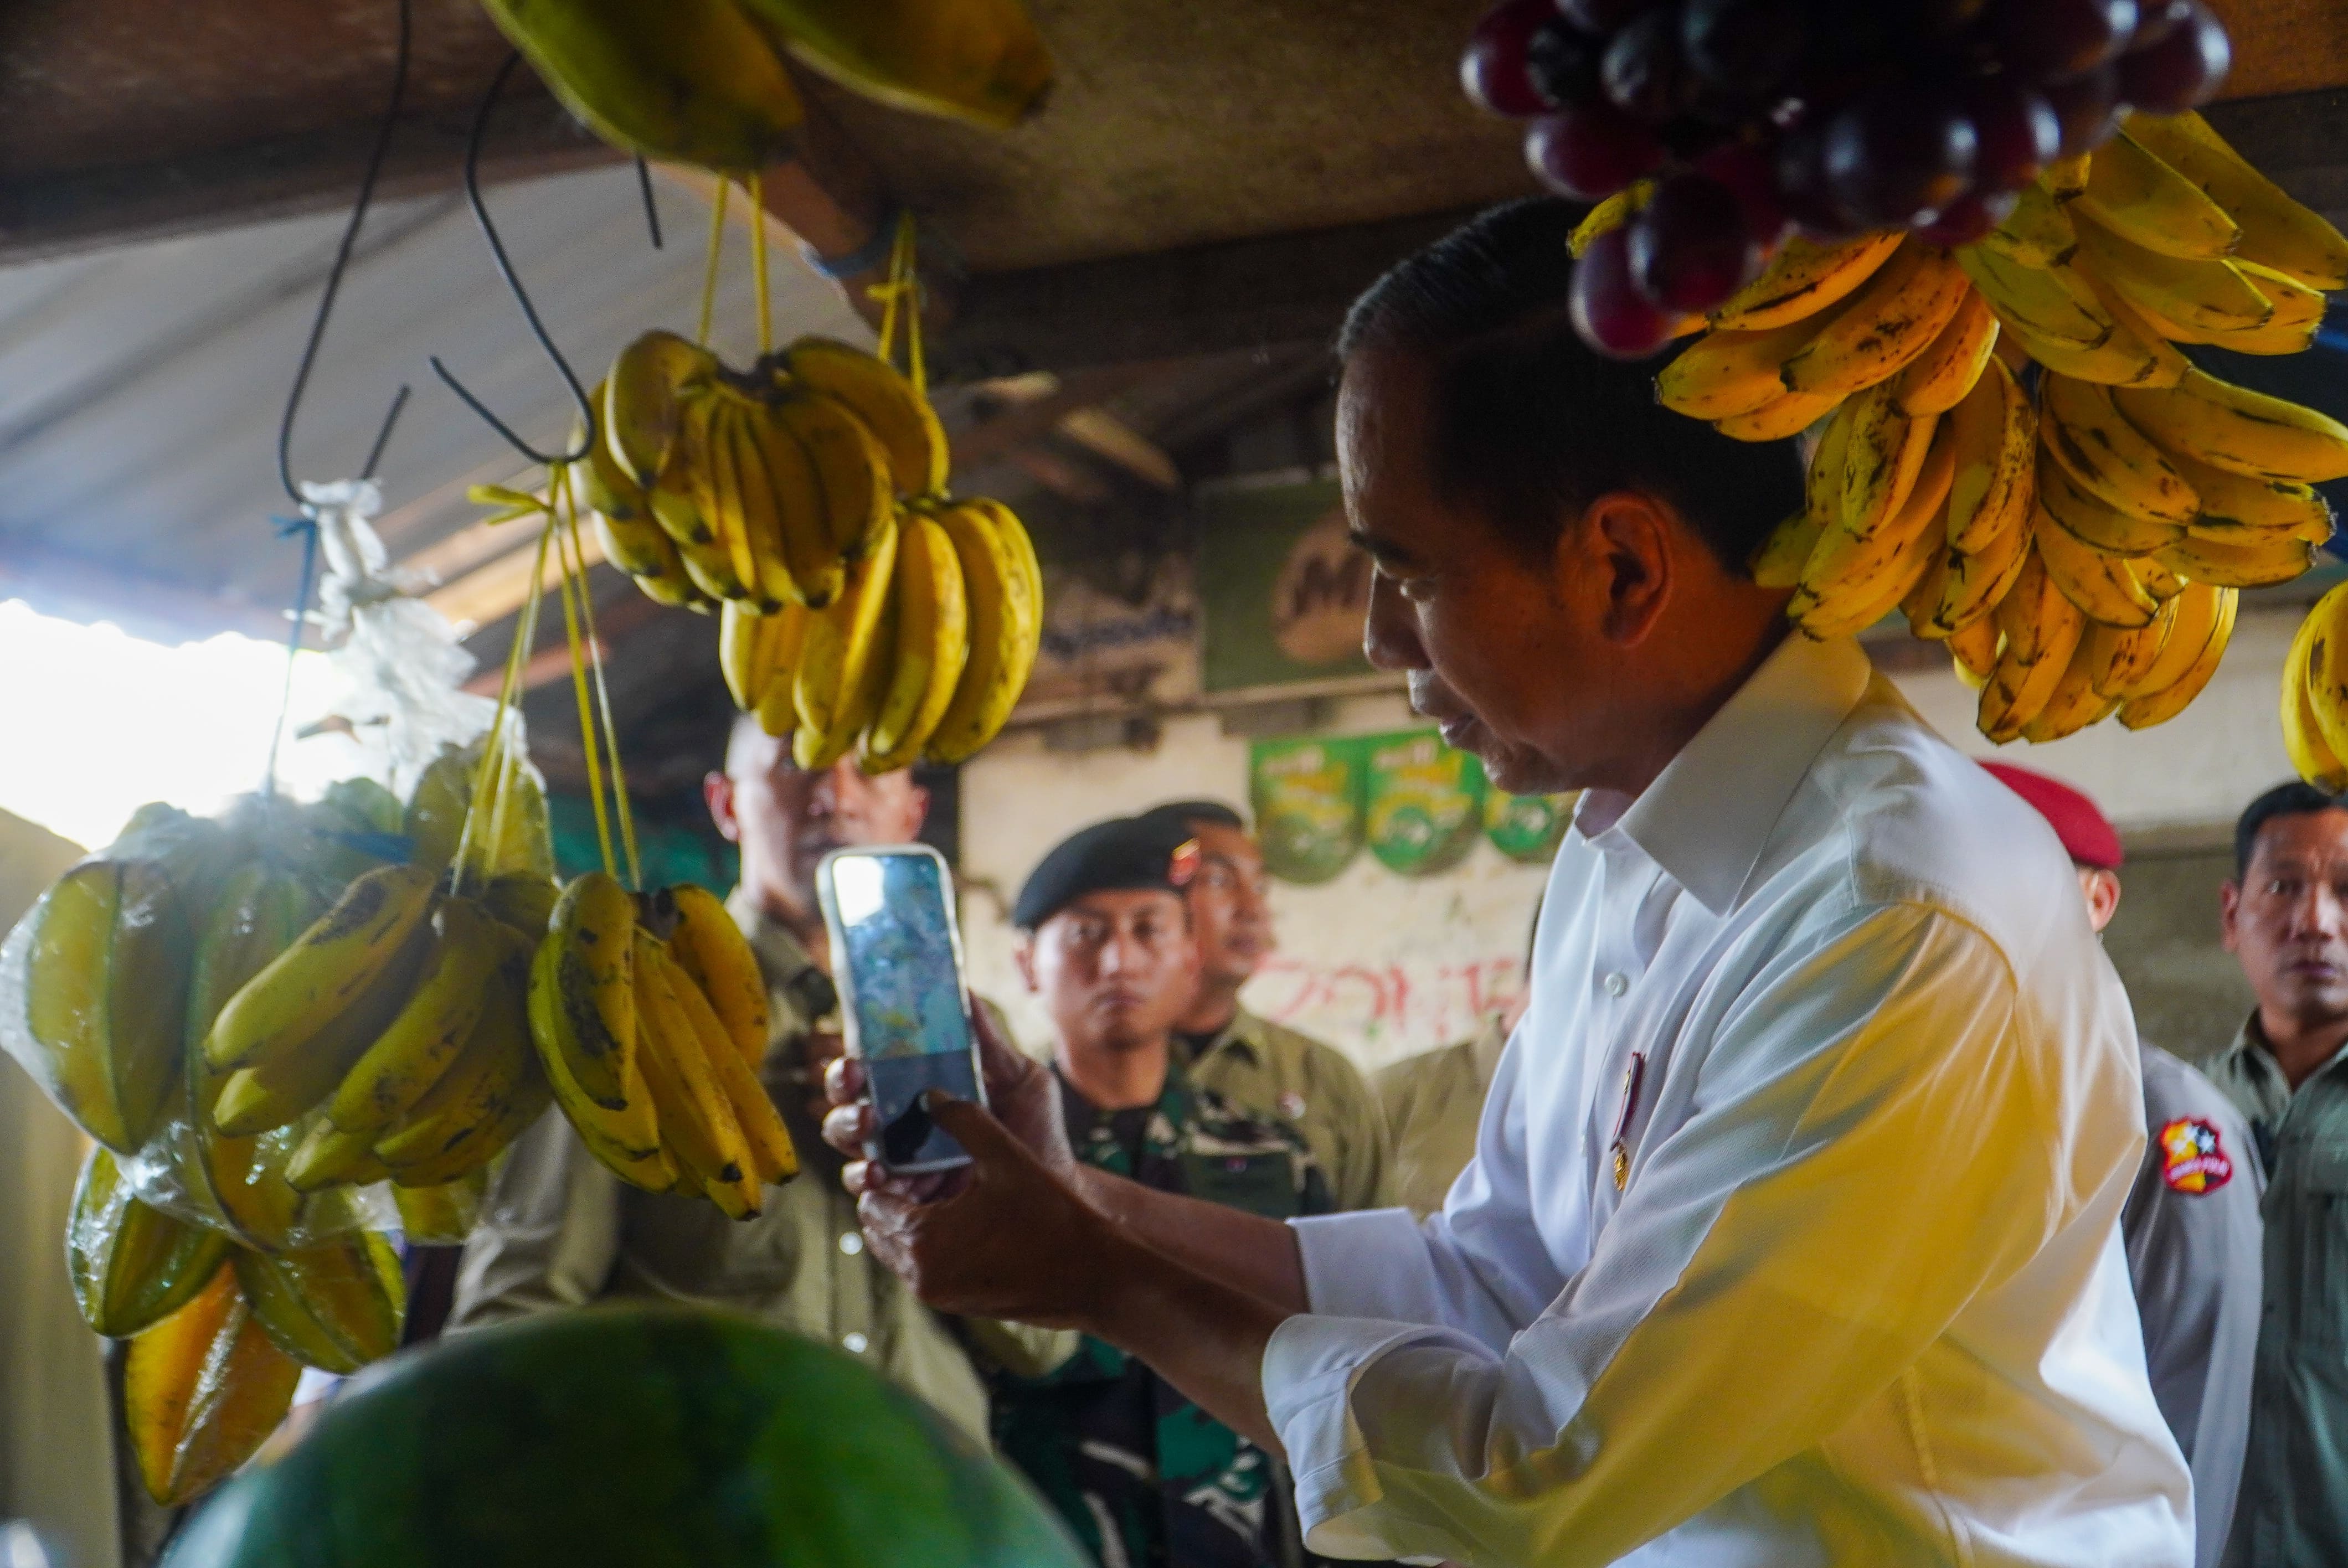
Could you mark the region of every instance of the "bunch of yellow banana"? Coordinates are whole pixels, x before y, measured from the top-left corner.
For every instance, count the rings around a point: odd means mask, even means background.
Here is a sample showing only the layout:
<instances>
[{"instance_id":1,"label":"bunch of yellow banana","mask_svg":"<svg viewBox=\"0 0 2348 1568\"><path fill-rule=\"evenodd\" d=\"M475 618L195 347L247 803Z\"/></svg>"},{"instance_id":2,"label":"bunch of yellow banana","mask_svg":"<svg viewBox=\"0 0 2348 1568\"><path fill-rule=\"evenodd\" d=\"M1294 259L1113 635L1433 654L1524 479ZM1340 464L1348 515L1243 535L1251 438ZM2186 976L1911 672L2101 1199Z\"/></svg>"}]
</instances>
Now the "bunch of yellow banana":
<instances>
[{"instance_id":1,"label":"bunch of yellow banana","mask_svg":"<svg viewBox=\"0 0 2348 1568\"><path fill-rule=\"evenodd\" d=\"M710 352L675 334L654 330L624 348L598 390L599 436L572 476L594 512L607 555L657 600L706 609L718 601L744 603L766 614L794 605L820 610L839 596L850 567L865 556L893 513L895 496L928 494L942 486L949 450L933 410L896 369L873 355L826 339L803 339L742 374L727 371Z\"/></svg>"},{"instance_id":2,"label":"bunch of yellow banana","mask_svg":"<svg viewBox=\"0 0 2348 1568\"><path fill-rule=\"evenodd\" d=\"M1848 635L1901 608L1917 636L1949 641L1960 671L1983 691L1979 724L1993 740L2050 740L2114 713L2132 728L2172 717L2208 682L2230 633L2235 590L2295 578L2332 533L2332 510L2312 485L2348 474L2348 427L2312 410L2218 380L2186 359L2180 342L2271 355L2306 349L2322 323L2324 290L2348 285L2348 239L2252 170L2197 116L2134 118L2101 150L2049 169L1992 235L1952 254L1896 232L1823 245L1793 241L1656 379L1662 403L1743 440L1773 440L1816 426L1804 508L1776 529L1751 563L1758 581L1794 589L1788 613L1811 636Z\"/></svg>"},{"instance_id":3,"label":"bunch of yellow banana","mask_svg":"<svg viewBox=\"0 0 2348 1568\"><path fill-rule=\"evenodd\" d=\"M734 1220L759 1214L766 1186L787 1181L798 1172L797 1153L759 1076L767 1044L767 991L755 955L720 902L705 889L685 885L639 900L611 876L591 871L566 886L531 965L528 989L530 1031L555 1099L590 1151L623 1179L647 1191L705 1197Z\"/></svg>"},{"instance_id":4,"label":"bunch of yellow banana","mask_svg":"<svg viewBox=\"0 0 2348 1568\"><path fill-rule=\"evenodd\" d=\"M2300 626L2287 656L2281 686L2281 716L2286 748L2297 771L2307 782L2331 793L2348 788L2348 594L2345 584L2333 587L2319 600Z\"/></svg>"},{"instance_id":5,"label":"bunch of yellow banana","mask_svg":"<svg viewBox=\"0 0 2348 1568\"><path fill-rule=\"evenodd\" d=\"M483 0L491 17L567 107L601 137L627 151L746 176L791 156L805 111L783 56L792 55L854 90L891 105L1004 129L1040 108L1053 80L1051 57L1017 0L669 0L654 8L622 0Z\"/></svg>"},{"instance_id":6,"label":"bunch of yellow banana","mask_svg":"<svg viewBox=\"0 0 2348 1568\"><path fill-rule=\"evenodd\" d=\"M720 624L720 665L738 706L757 715L771 734L791 734L796 763L807 769L828 767L853 749L863 770L877 774L907 766L918 758L943 764L963 761L994 738L1018 701L1041 644L1041 571L1025 530L1011 509L994 500L924 498L901 507L873 550L852 569L840 599L819 612L796 607L761 617L729 603Z\"/></svg>"},{"instance_id":7,"label":"bunch of yellow banana","mask_svg":"<svg viewBox=\"0 0 2348 1568\"><path fill-rule=\"evenodd\" d=\"M483 1166L542 1113L551 1096L529 1043L524 995L531 938L499 918L485 901L443 894L431 869L388 866L357 878L337 904L229 998L202 1040L202 1068L222 1076L209 1106L209 1127L220 1140L244 1139L273 1132L320 1110L283 1163L283 1180L296 1192L388 1179L404 1185L433 1186L458 1180Z\"/></svg>"},{"instance_id":8,"label":"bunch of yellow banana","mask_svg":"<svg viewBox=\"0 0 2348 1568\"><path fill-rule=\"evenodd\" d=\"M805 337L739 376L686 340L654 331L624 350L600 389L602 430L572 476L595 514L608 556L663 602L723 607L719 664L736 702L777 734L790 734L801 766L827 766L853 749L868 772L892 771L919 758L958 763L992 740L1016 704L1041 644L1043 582L1033 546L1016 516L999 502L946 497L950 448L929 402L885 359L830 340Z\"/></svg>"}]
</instances>

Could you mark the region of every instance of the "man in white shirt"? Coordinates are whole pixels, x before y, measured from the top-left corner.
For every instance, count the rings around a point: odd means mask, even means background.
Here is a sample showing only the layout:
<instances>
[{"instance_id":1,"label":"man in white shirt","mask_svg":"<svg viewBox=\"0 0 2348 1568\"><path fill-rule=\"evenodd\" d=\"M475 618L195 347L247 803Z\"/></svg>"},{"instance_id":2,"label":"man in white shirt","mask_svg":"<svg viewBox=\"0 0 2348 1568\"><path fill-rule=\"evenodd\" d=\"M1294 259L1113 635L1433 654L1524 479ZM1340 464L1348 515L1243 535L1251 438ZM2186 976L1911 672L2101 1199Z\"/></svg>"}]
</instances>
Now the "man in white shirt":
<instances>
[{"instance_id":1,"label":"man in white shirt","mask_svg":"<svg viewBox=\"0 0 2348 1568\"><path fill-rule=\"evenodd\" d=\"M1447 1557L1475 1565L2113 1564L2182 1568L2192 1561L2189 1480L2152 1396L2116 1222L2143 1149L2134 1035L2126 997L2092 935L2059 843L2036 813L1932 734L1853 643L1786 635L1782 596L1752 584L1741 563L1800 493L1789 450L1735 446L1653 405L1643 368L1609 364L1579 345L1567 314L1572 209L1545 200L1498 210L1399 266L1358 302L1340 346L1339 448L1350 524L1376 567L1365 639L1374 663L1407 671L1414 702L1511 793L1588 790L1554 869L1539 928L1530 1008L1500 1061L1469 1171L1423 1226L1393 1209L1279 1224L1188 1203L1075 1167L1040 1073L989 1040L991 1117L969 1105L939 1110L976 1162L945 1182L850 1171L876 1252L942 1307L1083 1327L1142 1358L1219 1419L1288 1456L1310 1546L1329 1555ZM853 1069L835 1070L828 1137L851 1148L866 1134Z\"/></svg>"}]
</instances>

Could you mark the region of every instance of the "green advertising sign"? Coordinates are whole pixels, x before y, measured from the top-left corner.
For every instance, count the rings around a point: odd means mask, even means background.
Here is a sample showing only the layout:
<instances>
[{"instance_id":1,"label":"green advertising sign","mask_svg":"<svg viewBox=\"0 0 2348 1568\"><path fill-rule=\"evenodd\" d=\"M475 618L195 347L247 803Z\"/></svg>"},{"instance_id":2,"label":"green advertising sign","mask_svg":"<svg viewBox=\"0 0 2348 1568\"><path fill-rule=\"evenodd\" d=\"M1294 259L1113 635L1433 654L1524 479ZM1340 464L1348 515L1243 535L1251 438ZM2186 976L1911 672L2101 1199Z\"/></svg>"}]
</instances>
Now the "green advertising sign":
<instances>
[{"instance_id":1,"label":"green advertising sign","mask_svg":"<svg viewBox=\"0 0 2348 1568\"><path fill-rule=\"evenodd\" d=\"M1352 860L1363 843L1362 748L1353 740L1295 740L1256 743L1251 753L1251 797L1268 872L1291 883L1315 884L1333 878Z\"/></svg>"},{"instance_id":2,"label":"green advertising sign","mask_svg":"<svg viewBox=\"0 0 2348 1568\"><path fill-rule=\"evenodd\" d=\"M1545 863L1554 856L1569 827L1578 794L1525 796L1514 795L1488 788L1484 804L1484 827L1487 837L1502 855L1519 863Z\"/></svg>"},{"instance_id":3,"label":"green advertising sign","mask_svg":"<svg viewBox=\"0 0 2348 1568\"><path fill-rule=\"evenodd\" d=\"M1513 796L1491 786L1475 755L1446 747L1434 729L1362 737L1258 742L1251 753L1251 795L1269 873L1300 885L1327 881L1345 866L1366 841L1377 861L1402 876L1425 876L1456 866L1469 855L1479 834L1511 861L1541 865L1553 856L1568 830L1578 794Z\"/></svg>"},{"instance_id":4,"label":"green advertising sign","mask_svg":"<svg viewBox=\"0 0 2348 1568\"><path fill-rule=\"evenodd\" d=\"M1198 589L1203 620L1202 680L1207 692L1224 692L1370 673L1361 645L1369 594L1370 563L1347 539L1339 487L1334 479L1299 478L1203 487L1195 503L1199 526Z\"/></svg>"},{"instance_id":5,"label":"green advertising sign","mask_svg":"<svg viewBox=\"0 0 2348 1568\"><path fill-rule=\"evenodd\" d=\"M1406 876L1430 876L1457 864L1471 850L1483 824L1481 805L1484 780L1472 754L1447 748L1433 730L1368 738L1362 743L1367 754L1367 839L1373 854L1390 869Z\"/></svg>"}]
</instances>

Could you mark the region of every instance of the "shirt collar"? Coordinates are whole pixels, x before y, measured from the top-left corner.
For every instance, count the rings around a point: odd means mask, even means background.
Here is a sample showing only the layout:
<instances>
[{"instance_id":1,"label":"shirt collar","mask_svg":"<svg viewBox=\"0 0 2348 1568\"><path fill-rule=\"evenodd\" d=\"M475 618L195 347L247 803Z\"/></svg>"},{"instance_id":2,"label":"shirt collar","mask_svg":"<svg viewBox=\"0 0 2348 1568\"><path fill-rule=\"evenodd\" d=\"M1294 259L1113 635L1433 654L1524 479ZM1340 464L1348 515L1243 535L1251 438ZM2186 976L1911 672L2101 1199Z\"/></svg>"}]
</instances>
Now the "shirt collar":
<instances>
[{"instance_id":1,"label":"shirt collar","mask_svg":"<svg viewBox=\"0 0 2348 1568\"><path fill-rule=\"evenodd\" d=\"M1188 1040L1179 1034L1174 1040L1175 1050L1169 1053L1176 1060L1195 1066L1219 1055L1229 1053L1241 1056L1253 1065L1261 1065L1263 1054L1260 1043L1262 1022L1244 1008L1236 1009L1231 1019L1215 1037L1195 1051L1190 1050Z\"/></svg>"},{"instance_id":2,"label":"shirt collar","mask_svg":"<svg viewBox=\"0 0 2348 1568\"><path fill-rule=\"evenodd\" d=\"M1820 643L1797 631L1787 634L1751 676L1624 812L1614 827L1715 915L1726 913L1743 890L1788 802L1828 741L1859 702L1872 677L1872 666L1855 641L1845 637Z\"/></svg>"}]
</instances>

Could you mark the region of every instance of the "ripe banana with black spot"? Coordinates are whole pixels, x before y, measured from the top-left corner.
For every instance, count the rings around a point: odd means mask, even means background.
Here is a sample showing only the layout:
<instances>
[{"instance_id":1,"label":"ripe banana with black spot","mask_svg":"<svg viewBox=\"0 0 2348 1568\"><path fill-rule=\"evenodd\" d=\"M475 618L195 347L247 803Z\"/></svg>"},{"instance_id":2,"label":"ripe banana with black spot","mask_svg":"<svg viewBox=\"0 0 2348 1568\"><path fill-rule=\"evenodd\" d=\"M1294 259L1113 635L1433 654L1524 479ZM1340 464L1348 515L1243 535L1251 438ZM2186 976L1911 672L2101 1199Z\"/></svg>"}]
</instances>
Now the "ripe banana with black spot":
<instances>
[{"instance_id":1,"label":"ripe banana with black spot","mask_svg":"<svg viewBox=\"0 0 2348 1568\"><path fill-rule=\"evenodd\" d=\"M1709 316L1714 328L1735 331L1764 331L1810 317L1851 295L1872 277L1902 244L1904 231L1889 231L1824 244L1797 236L1787 241L1758 277Z\"/></svg>"},{"instance_id":2,"label":"ripe banana with black spot","mask_svg":"<svg viewBox=\"0 0 2348 1568\"><path fill-rule=\"evenodd\" d=\"M2137 693L2124 702L2117 716L2124 726L2134 731L2165 722L2191 703L2215 674L2235 626L2239 601L2238 589L2188 583L2179 597L2178 624Z\"/></svg>"}]
</instances>

